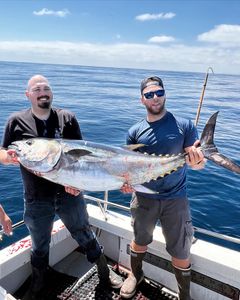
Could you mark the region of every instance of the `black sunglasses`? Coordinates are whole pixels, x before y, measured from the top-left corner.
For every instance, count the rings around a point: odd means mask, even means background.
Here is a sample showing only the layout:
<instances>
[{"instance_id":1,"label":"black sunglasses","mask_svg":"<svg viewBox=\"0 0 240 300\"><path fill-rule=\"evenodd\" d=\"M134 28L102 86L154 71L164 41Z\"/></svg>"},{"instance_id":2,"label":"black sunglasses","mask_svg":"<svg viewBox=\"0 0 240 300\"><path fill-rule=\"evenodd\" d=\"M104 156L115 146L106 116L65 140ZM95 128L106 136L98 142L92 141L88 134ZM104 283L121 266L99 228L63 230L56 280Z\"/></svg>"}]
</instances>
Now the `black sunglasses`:
<instances>
[{"instance_id":1,"label":"black sunglasses","mask_svg":"<svg viewBox=\"0 0 240 300\"><path fill-rule=\"evenodd\" d=\"M154 98L154 95L158 96L156 97L161 97L165 95L165 91L164 89L160 89L156 91L151 91L143 94L146 99L150 100Z\"/></svg>"}]
</instances>

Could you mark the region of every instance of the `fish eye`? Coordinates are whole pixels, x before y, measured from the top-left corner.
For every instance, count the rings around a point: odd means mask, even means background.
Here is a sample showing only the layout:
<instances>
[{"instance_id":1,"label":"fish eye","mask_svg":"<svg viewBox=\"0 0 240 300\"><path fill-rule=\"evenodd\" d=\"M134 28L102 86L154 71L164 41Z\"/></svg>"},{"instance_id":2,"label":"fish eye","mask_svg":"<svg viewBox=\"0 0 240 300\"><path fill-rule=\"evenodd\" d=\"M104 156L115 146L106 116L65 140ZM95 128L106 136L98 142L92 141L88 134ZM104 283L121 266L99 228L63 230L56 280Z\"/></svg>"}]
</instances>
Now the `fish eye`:
<instances>
[{"instance_id":1,"label":"fish eye","mask_svg":"<svg viewBox=\"0 0 240 300\"><path fill-rule=\"evenodd\" d=\"M32 140L28 140L27 142L26 140L26 144L30 146L34 143L33 142Z\"/></svg>"}]
</instances>

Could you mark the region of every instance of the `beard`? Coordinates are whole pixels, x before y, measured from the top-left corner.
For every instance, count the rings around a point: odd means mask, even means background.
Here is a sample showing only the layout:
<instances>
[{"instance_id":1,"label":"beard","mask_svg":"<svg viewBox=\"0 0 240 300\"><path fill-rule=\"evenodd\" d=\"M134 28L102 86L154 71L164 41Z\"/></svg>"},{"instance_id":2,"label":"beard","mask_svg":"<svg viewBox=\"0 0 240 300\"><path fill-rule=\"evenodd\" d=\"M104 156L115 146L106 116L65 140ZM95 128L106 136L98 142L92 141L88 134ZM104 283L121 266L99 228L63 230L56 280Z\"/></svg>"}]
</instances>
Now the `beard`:
<instances>
[{"instance_id":1,"label":"beard","mask_svg":"<svg viewBox=\"0 0 240 300\"><path fill-rule=\"evenodd\" d=\"M49 109L51 105L51 103L49 102L41 102L43 103L38 103L38 107L44 109Z\"/></svg>"},{"instance_id":2,"label":"beard","mask_svg":"<svg viewBox=\"0 0 240 300\"><path fill-rule=\"evenodd\" d=\"M149 114L157 116L155 115L161 115L165 109L165 99L164 102L158 107L160 108L156 108L151 106L146 106L146 108Z\"/></svg>"},{"instance_id":3,"label":"beard","mask_svg":"<svg viewBox=\"0 0 240 300\"><path fill-rule=\"evenodd\" d=\"M51 105L51 101L49 96L45 95L47 96L42 96L37 98L38 102L38 104L37 104L39 108L45 109L49 109Z\"/></svg>"}]
</instances>

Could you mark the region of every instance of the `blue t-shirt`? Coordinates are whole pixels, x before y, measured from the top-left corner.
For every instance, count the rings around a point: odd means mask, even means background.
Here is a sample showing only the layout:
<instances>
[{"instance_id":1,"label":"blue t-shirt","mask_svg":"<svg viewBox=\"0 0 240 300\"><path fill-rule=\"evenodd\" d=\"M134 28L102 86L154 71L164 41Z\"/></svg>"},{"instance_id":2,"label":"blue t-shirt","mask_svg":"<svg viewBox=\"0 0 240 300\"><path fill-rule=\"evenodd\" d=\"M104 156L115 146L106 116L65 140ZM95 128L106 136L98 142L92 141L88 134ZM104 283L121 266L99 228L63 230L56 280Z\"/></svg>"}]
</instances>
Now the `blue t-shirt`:
<instances>
[{"instance_id":1,"label":"blue t-shirt","mask_svg":"<svg viewBox=\"0 0 240 300\"><path fill-rule=\"evenodd\" d=\"M174 116L171 112L166 112L163 118L154 122L148 122L145 118L131 127L128 132L127 140L127 144L142 144L147 145L138 149L138 151L157 155L176 154L183 153L185 148L193 145L193 144L198 138L198 136L196 128L190 120ZM174 172L164 177L160 177L156 180L153 180L148 183L142 184L146 187L159 193L154 194L136 193L149 198L162 199L167 199L186 198L186 164Z\"/></svg>"}]
</instances>

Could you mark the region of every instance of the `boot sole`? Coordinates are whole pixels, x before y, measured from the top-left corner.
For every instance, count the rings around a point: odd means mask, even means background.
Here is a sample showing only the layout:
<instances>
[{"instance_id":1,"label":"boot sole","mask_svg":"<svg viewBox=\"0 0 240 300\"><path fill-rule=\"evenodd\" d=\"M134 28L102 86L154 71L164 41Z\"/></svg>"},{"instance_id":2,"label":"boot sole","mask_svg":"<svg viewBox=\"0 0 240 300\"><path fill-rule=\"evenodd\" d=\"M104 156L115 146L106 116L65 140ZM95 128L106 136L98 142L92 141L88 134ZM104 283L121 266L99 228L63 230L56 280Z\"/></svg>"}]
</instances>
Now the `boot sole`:
<instances>
[{"instance_id":1,"label":"boot sole","mask_svg":"<svg viewBox=\"0 0 240 300\"><path fill-rule=\"evenodd\" d=\"M136 294L137 287L144 279L144 275L142 275L142 276L138 282L137 282L135 290L131 293L128 293L126 294L120 291L120 296L125 299L128 299L134 296L135 292Z\"/></svg>"},{"instance_id":2,"label":"boot sole","mask_svg":"<svg viewBox=\"0 0 240 300\"><path fill-rule=\"evenodd\" d=\"M111 288L116 289L120 289L122 287L123 283L122 277L119 275L118 276L115 270L114 272L111 268L110 270L110 275L109 279ZM113 280L115 276L115 279L118 279L115 281L119 281L119 283L114 285L115 284L111 284L111 279L110 281L111 273L113 273L113 278L112 278Z\"/></svg>"}]
</instances>

